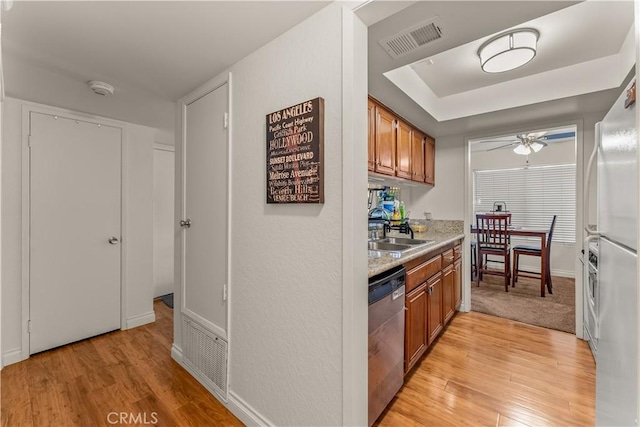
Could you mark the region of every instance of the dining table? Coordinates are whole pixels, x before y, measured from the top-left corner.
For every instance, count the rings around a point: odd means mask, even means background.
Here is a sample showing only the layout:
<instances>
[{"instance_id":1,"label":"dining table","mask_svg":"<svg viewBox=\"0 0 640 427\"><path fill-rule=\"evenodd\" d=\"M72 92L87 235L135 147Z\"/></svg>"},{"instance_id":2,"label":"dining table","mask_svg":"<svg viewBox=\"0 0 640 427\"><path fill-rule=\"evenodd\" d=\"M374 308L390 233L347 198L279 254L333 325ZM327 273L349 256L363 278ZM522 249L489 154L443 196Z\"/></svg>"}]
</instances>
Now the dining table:
<instances>
[{"instance_id":1,"label":"dining table","mask_svg":"<svg viewBox=\"0 0 640 427\"><path fill-rule=\"evenodd\" d=\"M509 236L516 236L540 239L541 245L541 280L540 291L541 297L545 297L545 288L550 294L554 293L552 291L551 283L547 281L546 273L547 264L549 261L547 258L547 252L546 248L548 229L542 229L513 225L507 226L507 232ZM477 234L478 232L477 227L471 225L471 234Z\"/></svg>"}]
</instances>

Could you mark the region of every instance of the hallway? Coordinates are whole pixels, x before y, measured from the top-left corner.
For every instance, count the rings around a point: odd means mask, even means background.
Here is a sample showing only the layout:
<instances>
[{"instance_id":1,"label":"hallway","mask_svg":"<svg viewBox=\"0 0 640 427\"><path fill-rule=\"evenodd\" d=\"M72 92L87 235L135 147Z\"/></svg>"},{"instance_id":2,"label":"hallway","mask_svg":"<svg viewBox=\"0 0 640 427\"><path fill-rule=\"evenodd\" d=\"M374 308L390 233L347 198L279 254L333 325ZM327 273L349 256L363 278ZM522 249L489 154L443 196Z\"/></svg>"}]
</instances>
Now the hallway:
<instances>
[{"instance_id":1,"label":"hallway","mask_svg":"<svg viewBox=\"0 0 640 427\"><path fill-rule=\"evenodd\" d=\"M153 303L157 322L130 330L113 332L35 355L26 361L3 368L1 375L2 426L107 426L111 425L154 424L168 426L199 426L212 425L237 426L243 425L202 386L170 357L173 332L173 311L159 300Z\"/></svg>"}]
</instances>

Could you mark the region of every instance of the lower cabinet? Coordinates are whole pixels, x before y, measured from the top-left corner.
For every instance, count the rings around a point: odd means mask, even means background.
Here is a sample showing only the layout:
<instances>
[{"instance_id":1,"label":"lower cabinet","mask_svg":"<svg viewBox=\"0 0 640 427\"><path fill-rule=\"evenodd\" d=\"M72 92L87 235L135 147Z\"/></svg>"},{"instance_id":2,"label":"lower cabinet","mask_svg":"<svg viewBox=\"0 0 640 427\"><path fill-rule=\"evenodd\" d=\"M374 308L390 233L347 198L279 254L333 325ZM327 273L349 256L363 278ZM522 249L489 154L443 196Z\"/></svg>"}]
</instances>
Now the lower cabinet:
<instances>
[{"instance_id":1,"label":"lower cabinet","mask_svg":"<svg viewBox=\"0 0 640 427\"><path fill-rule=\"evenodd\" d=\"M461 304L462 300L462 263L460 257L454 261L453 273L454 291L454 298L455 308L459 308Z\"/></svg>"},{"instance_id":2,"label":"lower cabinet","mask_svg":"<svg viewBox=\"0 0 640 427\"><path fill-rule=\"evenodd\" d=\"M455 289L454 264L450 264L444 268L442 272L443 301L444 321L446 324L452 318L455 313L456 306L455 301Z\"/></svg>"},{"instance_id":3,"label":"lower cabinet","mask_svg":"<svg viewBox=\"0 0 640 427\"><path fill-rule=\"evenodd\" d=\"M442 274L438 273L427 282L428 308L428 323L427 327L428 335L428 343L431 344L442 330L444 325L442 311L443 285L442 278Z\"/></svg>"},{"instance_id":4,"label":"lower cabinet","mask_svg":"<svg viewBox=\"0 0 640 427\"><path fill-rule=\"evenodd\" d=\"M405 374L412 368L442 331L444 327L454 316L456 309L460 305L462 294L462 268L459 250L455 250L451 245L444 248L437 253L424 256L405 264L406 272L407 293L405 297ZM455 247L459 249L460 245L458 240Z\"/></svg>"},{"instance_id":5,"label":"lower cabinet","mask_svg":"<svg viewBox=\"0 0 640 427\"><path fill-rule=\"evenodd\" d=\"M406 295L405 326L405 372L410 369L425 351L428 345L427 338L427 312L428 308L427 284L424 283Z\"/></svg>"}]
</instances>

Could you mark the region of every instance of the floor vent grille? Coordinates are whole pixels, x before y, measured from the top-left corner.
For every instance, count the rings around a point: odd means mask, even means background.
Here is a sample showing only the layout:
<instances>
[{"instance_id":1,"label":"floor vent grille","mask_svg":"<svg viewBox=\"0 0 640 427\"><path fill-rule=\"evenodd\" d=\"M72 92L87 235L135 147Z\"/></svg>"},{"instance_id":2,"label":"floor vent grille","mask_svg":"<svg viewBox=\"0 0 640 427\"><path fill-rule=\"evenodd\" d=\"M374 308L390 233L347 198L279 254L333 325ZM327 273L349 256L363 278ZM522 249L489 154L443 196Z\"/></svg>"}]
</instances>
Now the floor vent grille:
<instances>
[{"instance_id":1,"label":"floor vent grille","mask_svg":"<svg viewBox=\"0 0 640 427\"><path fill-rule=\"evenodd\" d=\"M440 39L443 35L441 27L436 24L437 17L404 30L390 37L383 39L379 43L392 58L403 56L433 41Z\"/></svg>"},{"instance_id":2,"label":"floor vent grille","mask_svg":"<svg viewBox=\"0 0 640 427\"><path fill-rule=\"evenodd\" d=\"M183 360L189 367L198 373L207 384L211 388L218 392L223 399L227 400L227 363L228 357L227 346L227 342L210 331L206 329L184 314L182 316Z\"/></svg>"}]
</instances>

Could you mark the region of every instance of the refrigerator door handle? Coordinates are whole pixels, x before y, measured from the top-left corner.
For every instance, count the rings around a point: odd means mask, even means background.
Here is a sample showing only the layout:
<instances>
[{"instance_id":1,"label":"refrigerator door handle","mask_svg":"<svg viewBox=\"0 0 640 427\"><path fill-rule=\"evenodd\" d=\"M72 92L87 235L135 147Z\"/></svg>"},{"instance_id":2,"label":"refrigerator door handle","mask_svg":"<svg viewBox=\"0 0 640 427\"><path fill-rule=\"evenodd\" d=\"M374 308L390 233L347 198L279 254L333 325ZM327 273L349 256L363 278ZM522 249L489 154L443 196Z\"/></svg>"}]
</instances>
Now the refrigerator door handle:
<instances>
[{"instance_id":1,"label":"refrigerator door handle","mask_svg":"<svg viewBox=\"0 0 640 427\"><path fill-rule=\"evenodd\" d=\"M583 190L583 209L584 217L588 222L589 200L590 193L589 189L590 185L591 171L600 145L601 133L601 122L597 122L595 126L595 130L594 147L588 162L586 173L586 177ZM587 226L585 230L588 236L600 236L600 232L597 230L592 230ZM585 251L588 243L585 239Z\"/></svg>"}]
</instances>

